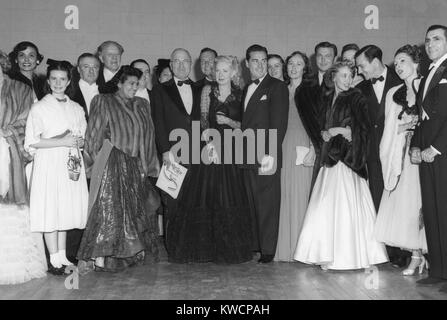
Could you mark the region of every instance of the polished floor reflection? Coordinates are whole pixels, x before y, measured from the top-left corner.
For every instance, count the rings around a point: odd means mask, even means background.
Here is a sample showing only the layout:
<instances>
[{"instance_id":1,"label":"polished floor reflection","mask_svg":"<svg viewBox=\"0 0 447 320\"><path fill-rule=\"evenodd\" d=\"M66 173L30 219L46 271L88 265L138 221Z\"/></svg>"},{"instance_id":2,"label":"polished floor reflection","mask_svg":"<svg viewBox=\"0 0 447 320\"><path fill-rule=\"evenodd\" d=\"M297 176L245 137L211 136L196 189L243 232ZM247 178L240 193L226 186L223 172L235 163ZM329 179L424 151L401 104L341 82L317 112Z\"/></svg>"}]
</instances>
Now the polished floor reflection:
<instances>
[{"instance_id":1,"label":"polished floor reflection","mask_svg":"<svg viewBox=\"0 0 447 320\"><path fill-rule=\"evenodd\" d=\"M367 299L393 300L398 299L447 299L447 295L439 292L440 285L425 287L417 285L416 281L427 275L405 277L400 274L401 270L395 269L389 264L378 266L378 274L363 271L324 271L319 268L298 263L283 263L277 262L265 265L258 264L254 261L238 265L194 264L181 265L162 262L152 265L134 267L117 274L92 272L79 277L79 290L67 290L65 284L67 278L49 275L45 278L14 286L0 286L0 299L146 299L161 300L177 299L181 300L200 299L223 299L227 300L248 299L278 299L282 300L297 299Z\"/></svg>"}]
</instances>

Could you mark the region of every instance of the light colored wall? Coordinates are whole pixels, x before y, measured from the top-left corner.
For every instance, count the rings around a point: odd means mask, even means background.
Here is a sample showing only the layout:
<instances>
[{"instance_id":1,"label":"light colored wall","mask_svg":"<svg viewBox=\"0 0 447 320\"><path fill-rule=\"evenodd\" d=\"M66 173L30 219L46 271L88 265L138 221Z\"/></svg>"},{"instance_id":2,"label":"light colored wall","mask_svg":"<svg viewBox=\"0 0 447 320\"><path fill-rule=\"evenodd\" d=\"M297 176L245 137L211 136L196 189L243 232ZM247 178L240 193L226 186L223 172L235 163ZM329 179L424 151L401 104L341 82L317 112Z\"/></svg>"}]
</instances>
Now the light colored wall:
<instances>
[{"instance_id":1,"label":"light colored wall","mask_svg":"<svg viewBox=\"0 0 447 320\"><path fill-rule=\"evenodd\" d=\"M75 61L78 55L85 51L94 51L103 40L114 39L126 47L122 62L127 63L136 58L146 58L153 66L158 58L167 57L175 47L186 47L196 59L201 48L207 46L214 48L220 53L237 55L242 58L248 46L255 43L266 45L270 52L286 56L294 50L301 50L311 54L316 43L326 40L333 42L341 49L344 44L354 42L362 46L373 42L384 50L384 62L390 62L396 49L405 43L422 44L426 28L432 24L447 24L447 0L234 0L48 0L0 0L0 48L9 52L18 41L29 40L35 42L46 57ZM379 30L367 30L363 24L367 15L363 12L368 5L376 5L379 9ZM79 30L67 30L63 24L67 16L64 12L67 5L76 5L79 9ZM45 66L40 66L40 71L44 70Z\"/></svg>"}]
</instances>

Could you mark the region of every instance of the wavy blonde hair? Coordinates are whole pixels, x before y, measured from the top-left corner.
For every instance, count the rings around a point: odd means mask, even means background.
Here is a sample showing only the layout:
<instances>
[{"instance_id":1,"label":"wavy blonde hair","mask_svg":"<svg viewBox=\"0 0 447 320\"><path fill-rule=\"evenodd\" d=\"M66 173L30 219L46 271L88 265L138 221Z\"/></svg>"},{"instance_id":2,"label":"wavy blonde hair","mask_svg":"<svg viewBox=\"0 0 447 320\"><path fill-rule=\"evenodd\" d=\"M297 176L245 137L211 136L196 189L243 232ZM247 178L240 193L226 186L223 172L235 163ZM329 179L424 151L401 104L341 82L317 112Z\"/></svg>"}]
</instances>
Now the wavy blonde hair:
<instances>
[{"instance_id":1,"label":"wavy blonde hair","mask_svg":"<svg viewBox=\"0 0 447 320\"><path fill-rule=\"evenodd\" d=\"M224 62L228 64L235 73L233 77L231 79L232 84L237 87L242 88L243 86L243 82L241 72L241 68L237 57L236 56L228 55L220 55L215 58L214 62L214 66L216 69L217 63L222 62Z\"/></svg>"}]
</instances>

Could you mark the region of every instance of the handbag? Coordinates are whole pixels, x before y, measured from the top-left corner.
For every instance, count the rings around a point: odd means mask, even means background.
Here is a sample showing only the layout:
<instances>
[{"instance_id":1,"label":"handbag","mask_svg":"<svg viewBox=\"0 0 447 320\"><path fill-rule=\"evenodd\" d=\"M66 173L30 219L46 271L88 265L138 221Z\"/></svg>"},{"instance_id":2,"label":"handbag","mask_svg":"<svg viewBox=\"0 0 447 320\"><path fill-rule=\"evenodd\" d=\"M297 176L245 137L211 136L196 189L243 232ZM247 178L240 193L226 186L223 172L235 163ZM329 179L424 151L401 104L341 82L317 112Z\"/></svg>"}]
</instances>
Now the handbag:
<instances>
[{"instance_id":1,"label":"handbag","mask_svg":"<svg viewBox=\"0 0 447 320\"><path fill-rule=\"evenodd\" d=\"M80 176L82 163L79 148L80 147L76 146L77 154L72 154L72 148L70 148L69 152L67 165L69 178L74 181L78 181Z\"/></svg>"}]
</instances>

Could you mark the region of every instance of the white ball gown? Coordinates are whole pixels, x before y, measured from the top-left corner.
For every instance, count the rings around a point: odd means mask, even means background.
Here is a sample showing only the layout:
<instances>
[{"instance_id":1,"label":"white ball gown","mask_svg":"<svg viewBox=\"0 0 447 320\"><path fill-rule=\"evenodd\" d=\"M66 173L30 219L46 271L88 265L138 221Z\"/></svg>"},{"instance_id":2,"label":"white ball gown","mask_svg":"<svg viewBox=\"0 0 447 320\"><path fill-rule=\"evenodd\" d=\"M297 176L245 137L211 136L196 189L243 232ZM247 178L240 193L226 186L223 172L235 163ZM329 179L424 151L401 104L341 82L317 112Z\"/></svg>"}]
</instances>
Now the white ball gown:
<instances>
[{"instance_id":1,"label":"white ball gown","mask_svg":"<svg viewBox=\"0 0 447 320\"><path fill-rule=\"evenodd\" d=\"M348 141L340 135L335 136L328 142L323 144L321 160L323 165L320 170L313 189L302 229L294 256L295 260L308 264L316 264L328 269L339 270L347 270L368 268L376 264L387 262L388 258L384 245L375 240L373 234L376 215L372 198L366 180L366 157L367 147L366 103L365 99L357 89L351 89L339 95L332 106L332 96L327 97L325 128L342 127L350 126L352 133L352 143Z\"/></svg>"}]
</instances>

